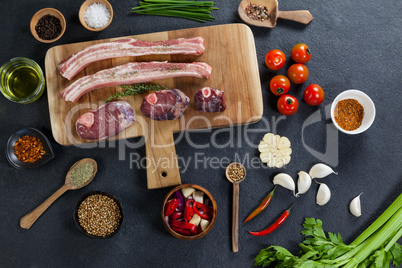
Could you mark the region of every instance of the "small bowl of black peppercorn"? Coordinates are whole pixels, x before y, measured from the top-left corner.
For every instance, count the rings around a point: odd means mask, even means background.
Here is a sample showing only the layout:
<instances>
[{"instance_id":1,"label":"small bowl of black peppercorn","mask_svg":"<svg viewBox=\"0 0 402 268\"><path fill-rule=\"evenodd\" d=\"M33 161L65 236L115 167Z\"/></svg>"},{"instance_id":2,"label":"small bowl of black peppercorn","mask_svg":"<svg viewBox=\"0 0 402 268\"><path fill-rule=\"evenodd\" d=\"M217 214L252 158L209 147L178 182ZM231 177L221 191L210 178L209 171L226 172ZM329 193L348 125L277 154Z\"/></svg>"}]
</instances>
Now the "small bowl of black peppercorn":
<instances>
[{"instance_id":1,"label":"small bowl of black peppercorn","mask_svg":"<svg viewBox=\"0 0 402 268\"><path fill-rule=\"evenodd\" d=\"M62 13L55 9L51 8L45 8L40 10L32 17L30 25L30 29L33 36L39 41L45 43L51 43L56 41L61 38L65 31L66 27L66 22L64 17Z\"/></svg>"}]
</instances>

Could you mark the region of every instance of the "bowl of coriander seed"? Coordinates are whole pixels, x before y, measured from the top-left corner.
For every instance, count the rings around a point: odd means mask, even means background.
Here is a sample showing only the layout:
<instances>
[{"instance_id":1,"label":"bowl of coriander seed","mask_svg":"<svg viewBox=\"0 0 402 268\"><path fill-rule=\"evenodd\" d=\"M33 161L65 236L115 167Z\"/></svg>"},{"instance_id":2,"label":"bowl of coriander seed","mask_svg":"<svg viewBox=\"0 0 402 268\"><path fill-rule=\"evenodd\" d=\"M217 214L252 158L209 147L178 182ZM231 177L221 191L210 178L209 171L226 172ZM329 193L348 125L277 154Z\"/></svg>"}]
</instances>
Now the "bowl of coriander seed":
<instances>
[{"instance_id":1,"label":"bowl of coriander seed","mask_svg":"<svg viewBox=\"0 0 402 268\"><path fill-rule=\"evenodd\" d=\"M123 217L123 209L119 200L110 194L99 191L88 193L81 198L76 207L74 213L74 219L78 228L86 235L92 238L108 238L116 234L122 225Z\"/></svg>"}]
</instances>

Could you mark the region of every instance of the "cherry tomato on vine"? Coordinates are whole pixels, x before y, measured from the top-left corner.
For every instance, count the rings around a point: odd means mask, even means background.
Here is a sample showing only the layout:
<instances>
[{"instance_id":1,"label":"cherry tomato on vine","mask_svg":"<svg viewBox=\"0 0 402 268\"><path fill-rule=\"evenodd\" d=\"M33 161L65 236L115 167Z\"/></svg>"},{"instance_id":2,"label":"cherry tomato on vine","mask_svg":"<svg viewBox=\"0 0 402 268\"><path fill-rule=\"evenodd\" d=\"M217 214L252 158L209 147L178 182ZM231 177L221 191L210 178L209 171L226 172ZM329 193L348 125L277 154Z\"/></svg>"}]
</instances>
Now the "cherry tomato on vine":
<instances>
[{"instance_id":1,"label":"cherry tomato on vine","mask_svg":"<svg viewBox=\"0 0 402 268\"><path fill-rule=\"evenodd\" d=\"M298 107L298 102L296 98L290 95L283 95L278 99L277 106L279 112L287 116L292 115L297 111Z\"/></svg>"},{"instance_id":2,"label":"cherry tomato on vine","mask_svg":"<svg viewBox=\"0 0 402 268\"><path fill-rule=\"evenodd\" d=\"M306 103L313 106L316 106L322 103L324 99L325 95L323 90L319 85L315 84L311 84L306 88L304 92L303 97Z\"/></svg>"},{"instance_id":3,"label":"cherry tomato on vine","mask_svg":"<svg viewBox=\"0 0 402 268\"><path fill-rule=\"evenodd\" d=\"M270 51L266 54L265 61L267 67L272 70L278 70L284 66L286 59L286 58L285 54L281 51L277 49L275 49Z\"/></svg>"},{"instance_id":4,"label":"cherry tomato on vine","mask_svg":"<svg viewBox=\"0 0 402 268\"><path fill-rule=\"evenodd\" d=\"M290 66L287 72L287 75L290 81L295 84L299 84L303 83L307 80L309 73L308 68L303 64L298 63Z\"/></svg>"},{"instance_id":5,"label":"cherry tomato on vine","mask_svg":"<svg viewBox=\"0 0 402 268\"><path fill-rule=\"evenodd\" d=\"M299 43L292 48L291 53L291 57L295 62L300 63L307 63L311 58L311 52L307 45L302 43Z\"/></svg>"},{"instance_id":6,"label":"cherry tomato on vine","mask_svg":"<svg viewBox=\"0 0 402 268\"><path fill-rule=\"evenodd\" d=\"M287 93L289 91L290 87L290 83L289 79L285 76L281 75L277 75L273 77L270 82L270 89L273 94L277 96L283 95Z\"/></svg>"}]
</instances>

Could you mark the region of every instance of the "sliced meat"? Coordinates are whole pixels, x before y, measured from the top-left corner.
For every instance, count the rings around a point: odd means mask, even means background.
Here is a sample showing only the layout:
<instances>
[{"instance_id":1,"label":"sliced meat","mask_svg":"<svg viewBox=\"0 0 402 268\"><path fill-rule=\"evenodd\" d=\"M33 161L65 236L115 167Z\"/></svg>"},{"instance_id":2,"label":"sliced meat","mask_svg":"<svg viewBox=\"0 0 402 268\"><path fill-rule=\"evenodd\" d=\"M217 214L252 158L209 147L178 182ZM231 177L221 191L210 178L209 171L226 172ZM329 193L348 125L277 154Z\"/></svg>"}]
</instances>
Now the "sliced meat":
<instances>
[{"instance_id":1,"label":"sliced meat","mask_svg":"<svg viewBox=\"0 0 402 268\"><path fill-rule=\"evenodd\" d=\"M75 102L84 94L98 88L128 84L143 83L155 80L177 77L184 77L186 76L202 78L209 78L211 74L212 68L207 64L202 62L184 63L152 62L134 62L101 71L94 74L83 77L77 80L64 89L61 93L61 97L67 101Z\"/></svg>"},{"instance_id":2,"label":"sliced meat","mask_svg":"<svg viewBox=\"0 0 402 268\"><path fill-rule=\"evenodd\" d=\"M154 120L160 120L158 121L167 120L172 120L176 119L182 115L186 109L189 103L190 98L181 91L177 89L172 89L170 90L164 90L153 93L148 94L143 101L141 108L142 113L146 116Z\"/></svg>"},{"instance_id":3,"label":"sliced meat","mask_svg":"<svg viewBox=\"0 0 402 268\"><path fill-rule=\"evenodd\" d=\"M97 44L86 48L70 56L59 64L58 68L62 76L70 80L84 68L91 63L101 60L119 57L139 56L157 54L187 54L200 55L205 51L204 38L200 37L186 39L182 38L163 41L159 41L149 42L130 38L122 39L106 43Z\"/></svg>"},{"instance_id":4,"label":"sliced meat","mask_svg":"<svg viewBox=\"0 0 402 268\"><path fill-rule=\"evenodd\" d=\"M134 112L130 104L124 101L116 101L101 105L97 110L92 110L82 115L77 119L76 124L76 130L79 136L84 139L97 140L101 140L106 139L112 137L116 135L130 126L134 123Z\"/></svg>"},{"instance_id":5,"label":"sliced meat","mask_svg":"<svg viewBox=\"0 0 402 268\"><path fill-rule=\"evenodd\" d=\"M203 112L221 112L225 110L226 108L224 94L224 92L217 89L214 89L209 87L205 87L197 91L194 97L196 106L198 111Z\"/></svg>"}]
</instances>

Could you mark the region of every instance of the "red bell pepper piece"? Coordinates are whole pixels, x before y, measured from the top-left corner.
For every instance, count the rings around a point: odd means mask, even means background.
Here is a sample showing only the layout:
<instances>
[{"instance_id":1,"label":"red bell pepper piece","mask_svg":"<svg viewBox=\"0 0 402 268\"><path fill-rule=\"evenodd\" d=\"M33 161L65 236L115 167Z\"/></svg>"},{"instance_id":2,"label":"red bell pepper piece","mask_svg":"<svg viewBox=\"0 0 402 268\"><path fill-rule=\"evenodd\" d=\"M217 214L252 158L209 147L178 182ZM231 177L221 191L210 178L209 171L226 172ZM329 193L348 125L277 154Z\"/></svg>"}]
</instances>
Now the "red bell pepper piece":
<instances>
[{"instance_id":1,"label":"red bell pepper piece","mask_svg":"<svg viewBox=\"0 0 402 268\"><path fill-rule=\"evenodd\" d=\"M173 227L171 227L173 231L174 231L180 234L188 236L190 236L193 234L190 231L183 228Z\"/></svg>"},{"instance_id":2,"label":"red bell pepper piece","mask_svg":"<svg viewBox=\"0 0 402 268\"><path fill-rule=\"evenodd\" d=\"M183 217L183 212L179 211L175 211L171 214L171 218L175 220L176 220Z\"/></svg>"},{"instance_id":3,"label":"red bell pepper piece","mask_svg":"<svg viewBox=\"0 0 402 268\"><path fill-rule=\"evenodd\" d=\"M184 218L186 222L189 222L192 218L194 214L195 213L193 208L189 206L186 206L184 213Z\"/></svg>"},{"instance_id":4,"label":"red bell pepper piece","mask_svg":"<svg viewBox=\"0 0 402 268\"><path fill-rule=\"evenodd\" d=\"M179 205L179 203L178 199L173 199L171 200L166 204L165 209L165 216L170 216L176 209Z\"/></svg>"},{"instance_id":5,"label":"red bell pepper piece","mask_svg":"<svg viewBox=\"0 0 402 268\"><path fill-rule=\"evenodd\" d=\"M173 230L173 226L175 228L180 228L188 230L193 234L197 234L197 226L196 226L193 224L186 222L176 220L172 220L170 224L170 225Z\"/></svg>"},{"instance_id":6,"label":"red bell pepper piece","mask_svg":"<svg viewBox=\"0 0 402 268\"><path fill-rule=\"evenodd\" d=\"M213 212L212 208L208 207L203 204L198 202L194 202L193 207L194 211L202 218L208 220L210 220L212 217L212 212Z\"/></svg>"},{"instance_id":7,"label":"red bell pepper piece","mask_svg":"<svg viewBox=\"0 0 402 268\"><path fill-rule=\"evenodd\" d=\"M192 208L195 201L192 199L188 199L186 202L186 207L191 207Z\"/></svg>"}]
</instances>

